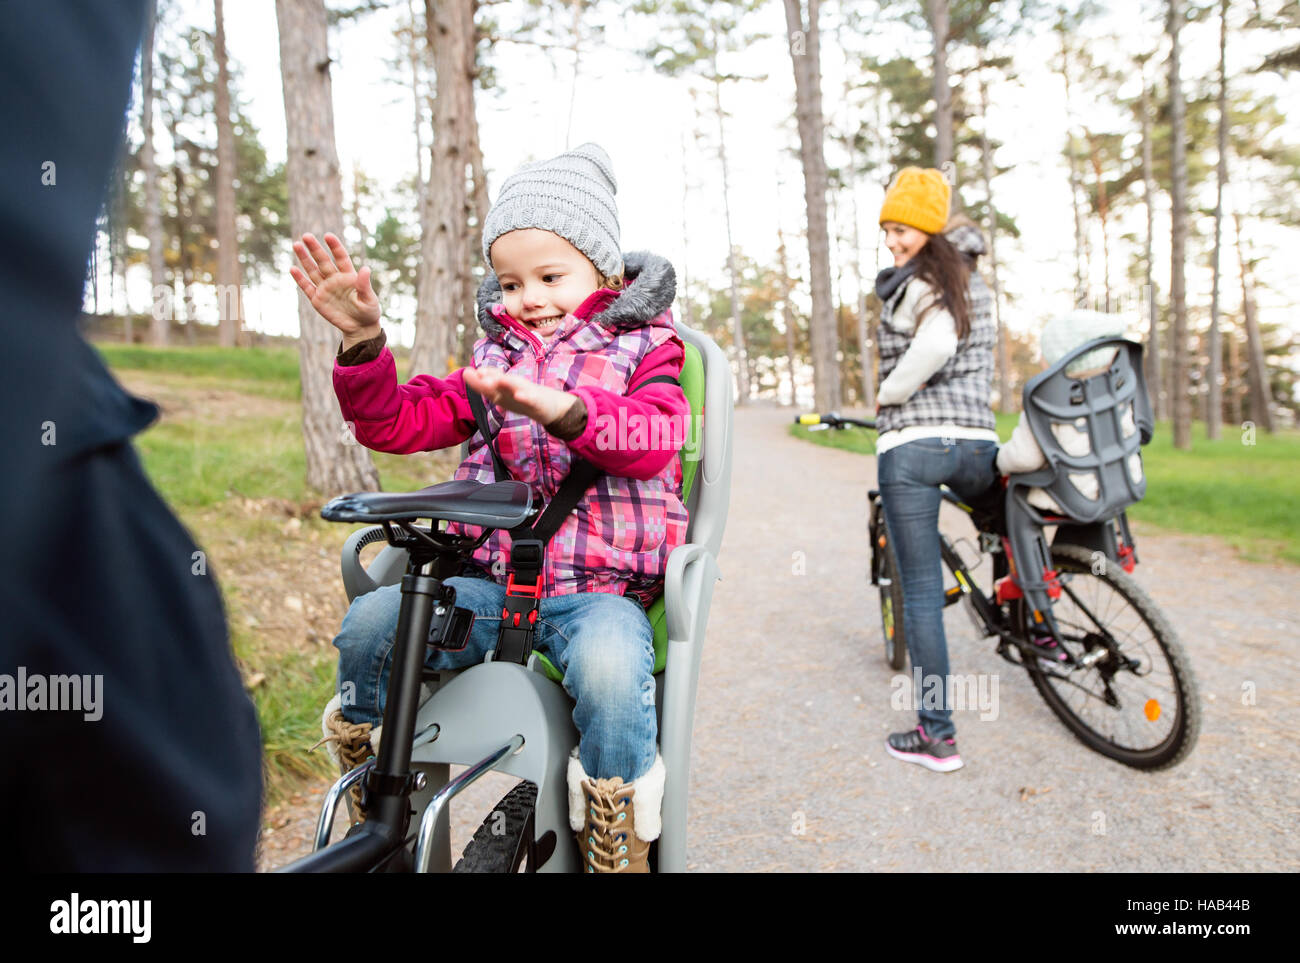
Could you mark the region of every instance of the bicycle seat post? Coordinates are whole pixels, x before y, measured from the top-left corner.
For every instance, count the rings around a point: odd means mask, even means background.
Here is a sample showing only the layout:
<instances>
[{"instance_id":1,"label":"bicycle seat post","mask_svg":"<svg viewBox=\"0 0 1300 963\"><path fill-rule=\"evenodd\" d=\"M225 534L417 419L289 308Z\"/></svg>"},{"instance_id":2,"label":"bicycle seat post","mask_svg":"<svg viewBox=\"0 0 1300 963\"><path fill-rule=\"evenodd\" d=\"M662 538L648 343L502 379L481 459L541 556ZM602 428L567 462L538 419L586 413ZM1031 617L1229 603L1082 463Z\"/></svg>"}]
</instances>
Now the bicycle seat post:
<instances>
[{"instance_id":1,"label":"bicycle seat post","mask_svg":"<svg viewBox=\"0 0 1300 963\"><path fill-rule=\"evenodd\" d=\"M400 840L405 838L410 811L409 800L414 778L410 765L426 650L436 615L442 624L449 621L455 595L442 581L456 574L475 541L457 539L445 540L435 522L425 538L416 537L420 531L404 524L405 538L386 524L390 542L403 544L410 556L401 584L401 601L383 722L384 737L379 746L375 763L365 782L373 822Z\"/></svg>"}]
</instances>

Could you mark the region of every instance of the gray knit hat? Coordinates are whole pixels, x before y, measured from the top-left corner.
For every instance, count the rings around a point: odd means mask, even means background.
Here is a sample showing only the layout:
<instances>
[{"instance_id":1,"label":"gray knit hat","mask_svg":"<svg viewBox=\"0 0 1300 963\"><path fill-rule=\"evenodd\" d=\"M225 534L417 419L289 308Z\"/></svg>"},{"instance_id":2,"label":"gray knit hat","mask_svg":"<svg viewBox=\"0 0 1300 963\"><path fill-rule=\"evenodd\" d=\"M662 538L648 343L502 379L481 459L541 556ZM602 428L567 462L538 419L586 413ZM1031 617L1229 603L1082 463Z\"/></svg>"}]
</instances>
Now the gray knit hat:
<instances>
[{"instance_id":1,"label":"gray knit hat","mask_svg":"<svg viewBox=\"0 0 1300 963\"><path fill-rule=\"evenodd\" d=\"M483 256L490 266L490 246L501 235L514 230L532 228L548 230L565 239L586 256L604 276L615 276L621 272L623 265L615 194L617 187L610 159L601 147L593 143L586 143L552 159L525 165L505 180L483 224Z\"/></svg>"},{"instance_id":2,"label":"gray knit hat","mask_svg":"<svg viewBox=\"0 0 1300 963\"><path fill-rule=\"evenodd\" d=\"M1067 315L1050 320L1044 327L1041 337L1041 349L1043 357L1050 367L1077 347L1098 338L1123 336L1126 326L1124 319L1118 315L1086 310L1077 310ZM1090 370L1108 363L1114 355L1114 350L1103 348L1086 354L1072 362L1067 368L1067 374Z\"/></svg>"}]
</instances>

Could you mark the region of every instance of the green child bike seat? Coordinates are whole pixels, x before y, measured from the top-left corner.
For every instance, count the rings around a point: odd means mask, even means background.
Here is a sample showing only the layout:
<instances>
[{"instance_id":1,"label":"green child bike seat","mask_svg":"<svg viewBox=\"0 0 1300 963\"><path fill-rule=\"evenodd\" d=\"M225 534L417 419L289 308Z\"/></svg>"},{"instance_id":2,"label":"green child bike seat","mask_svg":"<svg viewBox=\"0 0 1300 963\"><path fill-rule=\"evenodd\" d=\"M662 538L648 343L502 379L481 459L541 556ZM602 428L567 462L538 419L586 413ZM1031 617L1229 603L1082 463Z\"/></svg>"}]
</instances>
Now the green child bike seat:
<instances>
[{"instance_id":1,"label":"green child bike seat","mask_svg":"<svg viewBox=\"0 0 1300 963\"><path fill-rule=\"evenodd\" d=\"M701 455L700 437L705 389L705 371L702 357L696 345L686 342L683 367L679 379L691 412L690 427L681 455L683 486L681 502L688 505ZM655 655L653 671L656 675L664 670L667 651L667 622L664 596L660 595L646 611L653 631L653 643ZM562 682L563 675L543 653L534 651L547 677L558 683Z\"/></svg>"}]
</instances>

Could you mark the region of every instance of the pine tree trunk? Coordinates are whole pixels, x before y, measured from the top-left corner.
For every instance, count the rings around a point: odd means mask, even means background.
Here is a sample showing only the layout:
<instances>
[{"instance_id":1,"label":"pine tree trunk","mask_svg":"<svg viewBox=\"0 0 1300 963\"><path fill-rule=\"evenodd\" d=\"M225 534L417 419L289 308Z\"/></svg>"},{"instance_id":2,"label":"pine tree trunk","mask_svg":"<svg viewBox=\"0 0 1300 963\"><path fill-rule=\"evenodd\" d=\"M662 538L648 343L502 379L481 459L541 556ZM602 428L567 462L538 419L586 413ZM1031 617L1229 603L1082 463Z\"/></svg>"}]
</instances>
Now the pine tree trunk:
<instances>
[{"instance_id":1,"label":"pine tree trunk","mask_svg":"<svg viewBox=\"0 0 1300 963\"><path fill-rule=\"evenodd\" d=\"M994 172L991 146L987 134L987 120L988 98L987 84L981 71L979 80L981 111L981 136L982 174L987 201L988 219L989 259L997 337L997 371L999 390L999 411L1006 413L1013 410L1011 394L1008 349L1007 339L1001 312L1001 293L996 244L997 228L997 212L991 187Z\"/></svg>"},{"instance_id":2,"label":"pine tree trunk","mask_svg":"<svg viewBox=\"0 0 1300 963\"><path fill-rule=\"evenodd\" d=\"M1086 221L1081 209L1079 198L1082 190L1074 132L1068 133L1067 154L1069 166L1069 180L1075 229L1076 262L1075 269L1075 308L1086 307L1088 299L1088 287L1090 279L1090 267L1088 263ZM1061 29L1061 69L1065 95L1065 111L1067 123L1072 123L1072 107L1069 50L1066 31Z\"/></svg>"},{"instance_id":3,"label":"pine tree trunk","mask_svg":"<svg viewBox=\"0 0 1300 963\"><path fill-rule=\"evenodd\" d=\"M421 80L420 67L423 59L417 37L418 25L412 0L407 0L407 8L410 19L410 30L408 46L408 56L410 63L414 112L413 123L417 158L416 173L416 193L417 211L422 212L426 203L427 179L424 170L425 147L423 139L423 108L424 86Z\"/></svg>"},{"instance_id":4,"label":"pine tree trunk","mask_svg":"<svg viewBox=\"0 0 1300 963\"><path fill-rule=\"evenodd\" d=\"M581 60L581 16L583 4L582 0L566 0L571 9L570 44L570 49L573 56L573 66L565 134L565 151L569 150L572 125Z\"/></svg>"},{"instance_id":5,"label":"pine tree trunk","mask_svg":"<svg viewBox=\"0 0 1300 963\"><path fill-rule=\"evenodd\" d=\"M1170 70L1170 105L1172 160L1171 183L1172 212L1171 251L1171 306L1173 314L1173 427L1175 448L1191 449L1190 371L1188 353L1185 272L1187 224L1187 192L1185 104L1180 75L1181 31L1184 16L1182 0L1169 0L1169 31L1171 39Z\"/></svg>"},{"instance_id":6,"label":"pine tree trunk","mask_svg":"<svg viewBox=\"0 0 1300 963\"><path fill-rule=\"evenodd\" d=\"M732 232L729 193L729 171L727 162L724 117L721 101L721 81L716 61L717 39L714 35L710 49L715 111L718 127L718 152L722 177L724 215L728 252L727 263L729 278L729 288L732 334L736 352L737 374L738 379L736 406L744 406L751 394L747 346L742 322L739 289L739 271L735 256L735 246Z\"/></svg>"},{"instance_id":7,"label":"pine tree trunk","mask_svg":"<svg viewBox=\"0 0 1300 963\"><path fill-rule=\"evenodd\" d=\"M1112 303L1109 268L1109 240L1108 236L1109 204L1105 184L1101 157L1094 138L1089 130L1084 128L1089 150L1089 158L1093 171L1097 189L1097 212L1100 223L1103 259L1103 290L1104 296L1103 311L1108 312L1112 311Z\"/></svg>"},{"instance_id":8,"label":"pine tree trunk","mask_svg":"<svg viewBox=\"0 0 1300 963\"><path fill-rule=\"evenodd\" d=\"M460 321L468 306L462 303L460 277L464 262L464 246L468 241L465 219L467 180L469 121L473 108L469 54L474 29L472 0L426 0L427 36L433 55L437 89L433 117L434 139L431 151L429 194L422 217L420 280L415 337L409 371L445 377L454 361Z\"/></svg>"},{"instance_id":9,"label":"pine tree trunk","mask_svg":"<svg viewBox=\"0 0 1300 963\"><path fill-rule=\"evenodd\" d=\"M1251 417L1255 424L1270 433L1274 430L1271 406L1271 391L1268 379L1261 334L1259 329L1254 299L1250 289L1249 276L1250 272L1249 263L1245 255L1242 237L1240 214L1234 214L1236 233L1236 243L1240 268L1243 309L1247 339L1249 398Z\"/></svg>"},{"instance_id":10,"label":"pine tree trunk","mask_svg":"<svg viewBox=\"0 0 1300 963\"><path fill-rule=\"evenodd\" d=\"M175 114L168 117L173 153L172 171L176 192L176 230L178 250L176 273L181 281L181 300L187 344L194 346L197 342L197 324L192 287L195 273L193 255L190 247L188 227L190 214L183 171L180 165L180 140L177 129L178 118Z\"/></svg>"},{"instance_id":11,"label":"pine tree trunk","mask_svg":"<svg viewBox=\"0 0 1300 963\"><path fill-rule=\"evenodd\" d=\"M287 137L286 173L289 203L290 233L295 238L308 231L318 237L341 228L343 213L341 179L335 143L325 0L276 0L276 6ZM298 297L299 343L307 485L326 495L379 488L379 480L368 451L356 442L353 432L342 422L332 383L333 362L339 342L335 329L318 316L306 297Z\"/></svg>"},{"instance_id":12,"label":"pine tree trunk","mask_svg":"<svg viewBox=\"0 0 1300 963\"><path fill-rule=\"evenodd\" d=\"M829 236L830 240L829 261L835 266L832 289L834 323L838 341L843 344L842 337L845 331L845 301L843 294L845 260L841 248L843 238L840 231L840 214L838 206L839 190L829 190ZM846 401L851 401L856 388L845 383L845 372L841 366L839 377Z\"/></svg>"},{"instance_id":13,"label":"pine tree trunk","mask_svg":"<svg viewBox=\"0 0 1300 963\"><path fill-rule=\"evenodd\" d=\"M1218 156L1216 186L1216 203L1214 219L1213 271L1210 326L1208 341L1209 356L1207 374L1208 397L1206 430L1208 439L1217 440L1221 435L1222 405L1219 383L1221 363L1220 309L1221 235L1224 187L1227 179L1227 131L1228 127L1226 81L1226 48L1228 0L1222 0L1220 10L1219 82L1218 101Z\"/></svg>"},{"instance_id":14,"label":"pine tree trunk","mask_svg":"<svg viewBox=\"0 0 1300 963\"><path fill-rule=\"evenodd\" d=\"M797 404L797 395L795 377L797 362L797 351L794 314L790 304L790 294L793 288L793 281L790 275L783 230L778 219L777 229L778 237L778 255L782 287L781 311L785 332L787 367L791 391L789 404L793 406Z\"/></svg>"},{"instance_id":15,"label":"pine tree trunk","mask_svg":"<svg viewBox=\"0 0 1300 963\"><path fill-rule=\"evenodd\" d=\"M217 65L216 116L218 139L216 178L216 222L218 246L217 269L217 298L219 313L219 344L228 347L241 343L243 325L242 294L236 225L236 205L234 187L236 158L229 89L228 59L226 51L222 0L215 0L215 57Z\"/></svg>"},{"instance_id":16,"label":"pine tree trunk","mask_svg":"<svg viewBox=\"0 0 1300 963\"><path fill-rule=\"evenodd\" d=\"M457 361L465 366L471 364L473 346L482 334L478 326L476 302L479 273L487 271L481 252L482 227L489 209L489 198L476 117L470 123L471 135L469 147L472 175L471 185L466 207L471 223L467 225L467 240L464 246L465 260L462 281L462 299L465 309L459 344Z\"/></svg>"},{"instance_id":17,"label":"pine tree trunk","mask_svg":"<svg viewBox=\"0 0 1300 963\"><path fill-rule=\"evenodd\" d=\"M953 106L947 59L947 47L949 31L949 0L926 0L928 20L932 31L933 77L933 96L936 104L935 119L936 132L935 149L935 167L942 170L954 160ZM956 181L954 165L953 170L953 183L955 188ZM956 193L954 189L954 209Z\"/></svg>"},{"instance_id":18,"label":"pine tree trunk","mask_svg":"<svg viewBox=\"0 0 1300 963\"><path fill-rule=\"evenodd\" d=\"M169 289L161 306L156 304L162 291L167 288L158 170L153 141L154 96L153 91L153 55L157 5L154 0L143 40L141 56L142 86L142 128L144 135L141 160L144 176L145 209L144 213L146 238L149 246L148 257L151 279L151 309L153 316L149 332L149 342L159 347L168 344L171 294Z\"/></svg>"},{"instance_id":19,"label":"pine tree trunk","mask_svg":"<svg viewBox=\"0 0 1300 963\"><path fill-rule=\"evenodd\" d=\"M126 283L126 218L127 183L124 163L118 163L113 174L114 186L112 196L113 215L110 221L109 242L113 295L110 300L111 310L116 313L117 307L116 290L122 291L123 338L126 344L134 343L134 320Z\"/></svg>"},{"instance_id":20,"label":"pine tree trunk","mask_svg":"<svg viewBox=\"0 0 1300 963\"><path fill-rule=\"evenodd\" d=\"M1239 379L1241 372L1240 349L1239 337L1235 331L1230 330L1227 336L1228 340L1228 368L1225 378L1225 384L1227 392L1228 415L1231 425L1240 426L1242 422L1241 392Z\"/></svg>"},{"instance_id":21,"label":"pine tree trunk","mask_svg":"<svg viewBox=\"0 0 1300 963\"><path fill-rule=\"evenodd\" d=\"M1142 143L1142 169L1146 226L1144 259L1145 291L1148 320L1147 380L1152 397L1154 417L1159 420L1167 417L1166 395L1164 388L1163 362L1158 323L1158 311L1153 276L1154 210L1155 185L1153 171L1153 153L1148 95L1144 62L1141 99Z\"/></svg>"},{"instance_id":22,"label":"pine tree trunk","mask_svg":"<svg viewBox=\"0 0 1300 963\"><path fill-rule=\"evenodd\" d=\"M841 394L837 356L838 340L831 303L827 214L827 172L823 149L823 116L820 86L819 33L819 0L808 0L807 27L805 31L800 0L783 0L789 34L801 33L807 36L803 54L797 54L792 43L791 56L796 88L796 115L800 137L800 150L804 177L812 309L809 321L809 334L814 373L815 406L820 410L832 410L840 406Z\"/></svg>"},{"instance_id":23,"label":"pine tree trunk","mask_svg":"<svg viewBox=\"0 0 1300 963\"><path fill-rule=\"evenodd\" d=\"M457 360L465 365L471 364L473 347L481 335L477 320L476 298L478 285L478 273L487 271L481 252L482 228L489 210L489 196L480 141L476 110L473 99L473 86L478 74L477 47L479 35L476 23L468 38L469 48L466 60L470 70L469 86L471 105L468 120L469 139L468 150L471 170L470 189L466 204L467 220L462 300L465 307ZM476 0L470 13L472 19L478 5Z\"/></svg>"},{"instance_id":24,"label":"pine tree trunk","mask_svg":"<svg viewBox=\"0 0 1300 963\"><path fill-rule=\"evenodd\" d=\"M875 394L872 351L868 328L867 305L868 282L863 274L857 193L855 189L852 194L853 240L853 264L858 286L856 328L861 364L861 377L863 405L870 408L874 406Z\"/></svg>"},{"instance_id":25,"label":"pine tree trunk","mask_svg":"<svg viewBox=\"0 0 1300 963\"><path fill-rule=\"evenodd\" d=\"M681 148L683 188L682 195L682 229L683 233L682 284L678 291L681 318L688 328L696 328L690 297L690 281L689 266L690 262L689 245L690 234L688 221L689 199L689 176L685 138L684 133L681 137Z\"/></svg>"},{"instance_id":26,"label":"pine tree trunk","mask_svg":"<svg viewBox=\"0 0 1300 963\"><path fill-rule=\"evenodd\" d=\"M359 236L359 249L361 258L368 260L368 252L370 241L369 233L363 218L361 208L361 197L365 189L364 176L359 166L355 166L353 174L354 178L351 215Z\"/></svg>"}]
</instances>

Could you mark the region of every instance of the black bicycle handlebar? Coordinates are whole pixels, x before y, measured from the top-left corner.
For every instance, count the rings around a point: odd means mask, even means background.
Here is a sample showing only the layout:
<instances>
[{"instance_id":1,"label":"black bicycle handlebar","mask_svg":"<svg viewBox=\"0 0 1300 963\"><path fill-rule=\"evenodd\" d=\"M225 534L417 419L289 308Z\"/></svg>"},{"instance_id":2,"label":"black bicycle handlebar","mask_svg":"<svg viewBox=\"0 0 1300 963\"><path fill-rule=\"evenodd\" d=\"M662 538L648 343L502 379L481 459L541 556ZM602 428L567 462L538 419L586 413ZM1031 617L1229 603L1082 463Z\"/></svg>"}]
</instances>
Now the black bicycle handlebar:
<instances>
[{"instance_id":1,"label":"black bicycle handlebar","mask_svg":"<svg viewBox=\"0 0 1300 963\"><path fill-rule=\"evenodd\" d=\"M859 427L874 430L878 427L875 421L842 416L834 412L819 414L803 414L795 417L794 423L810 427L819 427L833 428L842 430L848 427Z\"/></svg>"}]
</instances>

